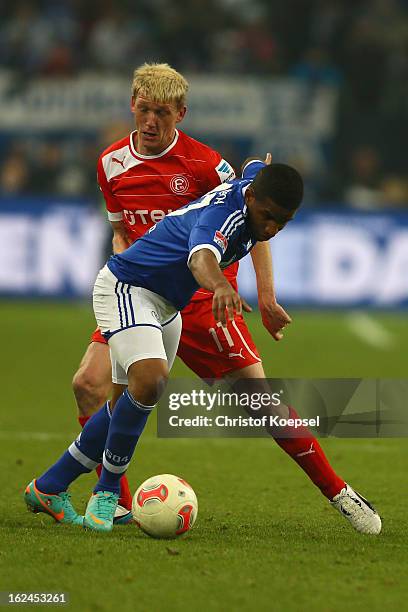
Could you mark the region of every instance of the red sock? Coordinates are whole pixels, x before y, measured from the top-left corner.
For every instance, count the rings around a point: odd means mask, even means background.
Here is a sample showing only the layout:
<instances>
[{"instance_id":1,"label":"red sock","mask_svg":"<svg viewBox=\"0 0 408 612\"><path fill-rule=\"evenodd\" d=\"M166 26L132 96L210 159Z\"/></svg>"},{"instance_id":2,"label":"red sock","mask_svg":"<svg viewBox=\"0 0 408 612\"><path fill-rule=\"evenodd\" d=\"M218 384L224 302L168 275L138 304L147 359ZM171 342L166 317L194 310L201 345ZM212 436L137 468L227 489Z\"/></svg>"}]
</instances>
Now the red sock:
<instances>
[{"instance_id":1,"label":"red sock","mask_svg":"<svg viewBox=\"0 0 408 612\"><path fill-rule=\"evenodd\" d=\"M345 483L334 471L330 465L320 445L316 439L306 427L301 426L295 430L291 427L287 427L287 435L293 429L295 437L278 438L274 438L278 445L299 465L312 481L321 491L324 496L331 500L336 495L344 488ZM289 406L289 417L294 419L299 417L294 409Z\"/></svg>"},{"instance_id":2,"label":"red sock","mask_svg":"<svg viewBox=\"0 0 408 612\"><path fill-rule=\"evenodd\" d=\"M120 480L120 497L118 503L125 508L130 511L132 508L132 496L130 490L128 481L126 475L123 475Z\"/></svg>"},{"instance_id":3,"label":"red sock","mask_svg":"<svg viewBox=\"0 0 408 612\"><path fill-rule=\"evenodd\" d=\"M122 475L120 482L120 497L117 503L130 511L132 507L132 496L130 490L128 481L126 475ZM78 416L78 420L82 428L83 428L90 417L88 416ZM96 472L99 478L102 470L102 466L100 463L96 468Z\"/></svg>"}]
</instances>

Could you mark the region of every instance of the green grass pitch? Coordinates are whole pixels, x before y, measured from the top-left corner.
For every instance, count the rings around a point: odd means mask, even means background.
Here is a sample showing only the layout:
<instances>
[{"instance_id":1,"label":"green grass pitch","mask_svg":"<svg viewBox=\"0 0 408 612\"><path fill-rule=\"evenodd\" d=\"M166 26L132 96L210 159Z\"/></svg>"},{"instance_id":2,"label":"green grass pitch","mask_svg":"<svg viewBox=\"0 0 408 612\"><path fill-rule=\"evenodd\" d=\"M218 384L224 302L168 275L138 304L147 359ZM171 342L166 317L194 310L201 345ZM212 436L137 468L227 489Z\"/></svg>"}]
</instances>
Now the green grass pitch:
<instances>
[{"instance_id":1,"label":"green grass pitch","mask_svg":"<svg viewBox=\"0 0 408 612\"><path fill-rule=\"evenodd\" d=\"M70 382L93 327L91 309L81 304L2 303L2 340L1 481L0 568L1 591L66 591L70 597L69 609L81 611L246 611L325 611L404 609L407 595L406 439L324 440L323 444L337 472L375 503L383 516L383 533L378 538L359 535L336 513L293 462L270 439L157 440L154 418L141 440L128 474L134 488L147 477L164 471L181 475L194 486L199 500L199 517L189 537L175 541L154 541L132 526L117 528L110 534L96 534L57 525L48 516L27 513L21 495L27 482L42 472L69 444L78 430ZM355 333L349 314L330 312L297 313L281 344L269 338L255 313L248 319L270 377L380 376L406 378L406 351L408 332L405 316L396 314L371 314L368 319L379 328L374 345L370 343L370 325L365 337ZM74 503L83 509L94 481L93 473L79 480L73 487ZM189 372L178 362L172 376L185 376Z\"/></svg>"}]
</instances>

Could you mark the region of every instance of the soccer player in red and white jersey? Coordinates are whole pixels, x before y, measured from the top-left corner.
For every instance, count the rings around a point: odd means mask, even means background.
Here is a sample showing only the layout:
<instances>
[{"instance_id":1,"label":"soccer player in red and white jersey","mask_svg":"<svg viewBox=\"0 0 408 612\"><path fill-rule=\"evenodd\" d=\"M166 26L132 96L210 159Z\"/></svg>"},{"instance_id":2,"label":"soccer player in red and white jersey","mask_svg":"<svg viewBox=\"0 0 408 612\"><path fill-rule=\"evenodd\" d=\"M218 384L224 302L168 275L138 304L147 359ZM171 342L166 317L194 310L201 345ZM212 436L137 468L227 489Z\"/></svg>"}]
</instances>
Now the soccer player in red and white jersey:
<instances>
[{"instance_id":1,"label":"soccer player in red and white jersey","mask_svg":"<svg viewBox=\"0 0 408 612\"><path fill-rule=\"evenodd\" d=\"M108 214L113 230L113 251L119 254L168 213L199 197L219 184L235 176L233 169L216 151L188 136L176 127L185 117L188 84L184 77L166 64L144 64L135 71L132 86L131 109L135 118L136 129L124 138L108 147L102 154L98 163L98 181L106 202ZM200 289L182 313L183 327L178 354L188 367L202 378L228 378L233 385L234 380L265 378L261 359L241 314L236 316L225 327L215 321L212 312L212 294ZM111 369L108 345L97 329L74 378L73 386L79 410L79 420L82 426L105 402L111 390L111 380L119 385L125 383ZM345 482L335 474L316 439L305 428L303 437L288 437L275 440L302 468L329 500L347 493ZM282 338L281 330L292 320L275 299L270 251L267 243L259 242L251 252L257 280L259 306L264 325L276 341ZM130 517L131 497L126 479L122 477L120 505L123 509L123 523ZM237 263L224 271L227 278L236 291ZM112 399L112 405L123 390L118 385Z\"/></svg>"}]
</instances>

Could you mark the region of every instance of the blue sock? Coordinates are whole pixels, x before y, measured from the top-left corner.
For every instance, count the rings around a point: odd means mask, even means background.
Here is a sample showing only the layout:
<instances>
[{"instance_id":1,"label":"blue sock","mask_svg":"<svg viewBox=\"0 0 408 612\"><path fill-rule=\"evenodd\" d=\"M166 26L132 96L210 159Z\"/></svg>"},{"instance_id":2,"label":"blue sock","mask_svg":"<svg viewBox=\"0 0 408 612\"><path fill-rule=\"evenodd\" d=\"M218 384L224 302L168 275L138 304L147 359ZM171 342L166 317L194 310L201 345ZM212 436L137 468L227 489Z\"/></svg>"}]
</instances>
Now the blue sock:
<instances>
[{"instance_id":1,"label":"blue sock","mask_svg":"<svg viewBox=\"0 0 408 612\"><path fill-rule=\"evenodd\" d=\"M105 450L103 456L103 469L99 480L93 492L102 491L109 491L119 494L120 490L120 479L126 470L134 451L139 438L146 424L148 417L154 406L145 406L134 399L127 390L126 390L119 399L113 412L106 442Z\"/></svg>"},{"instance_id":2,"label":"blue sock","mask_svg":"<svg viewBox=\"0 0 408 612\"><path fill-rule=\"evenodd\" d=\"M59 493L66 490L71 483L82 474L88 473L97 467L102 461L102 456L105 445L111 417L108 402L94 415L90 418L77 438L59 460L39 478L37 479L36 484L39 490L44 493Z\"/></svg>"}]
</instances>

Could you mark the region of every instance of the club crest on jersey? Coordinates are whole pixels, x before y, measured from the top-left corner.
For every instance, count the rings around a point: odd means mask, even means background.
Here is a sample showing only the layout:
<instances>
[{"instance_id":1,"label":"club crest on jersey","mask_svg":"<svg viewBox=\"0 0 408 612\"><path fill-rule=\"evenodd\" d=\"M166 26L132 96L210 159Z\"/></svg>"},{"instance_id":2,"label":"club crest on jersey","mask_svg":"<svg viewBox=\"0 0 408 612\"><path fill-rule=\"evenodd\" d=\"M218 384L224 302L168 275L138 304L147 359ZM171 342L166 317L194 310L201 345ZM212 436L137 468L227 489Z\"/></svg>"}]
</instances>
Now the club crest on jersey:
<instances>
[{"instance_id":1,"label":"club crest on jersey","mask_svg":"<svg viewBox=\"0 0 408 612\"><path fill-rule=\"evenodd\" d=\"M181 175L175 175L171 178L170 183L170 187L173 192L177 194L183 194L187 192L189 188L189 182L187 178L185 176Z\"/></svg>"},{"instance_id":2,"label":"club crest on jersey","mask_svg":"<svg viewBox=\"0 0 408 612\"><path fill-rule=\"evenodd\" d=\"M216 244L221 247L223 254L226 250L228 246L228 239L218 230L217 229L215 233L213 239Z\"/></svg>"}]
</instances>

